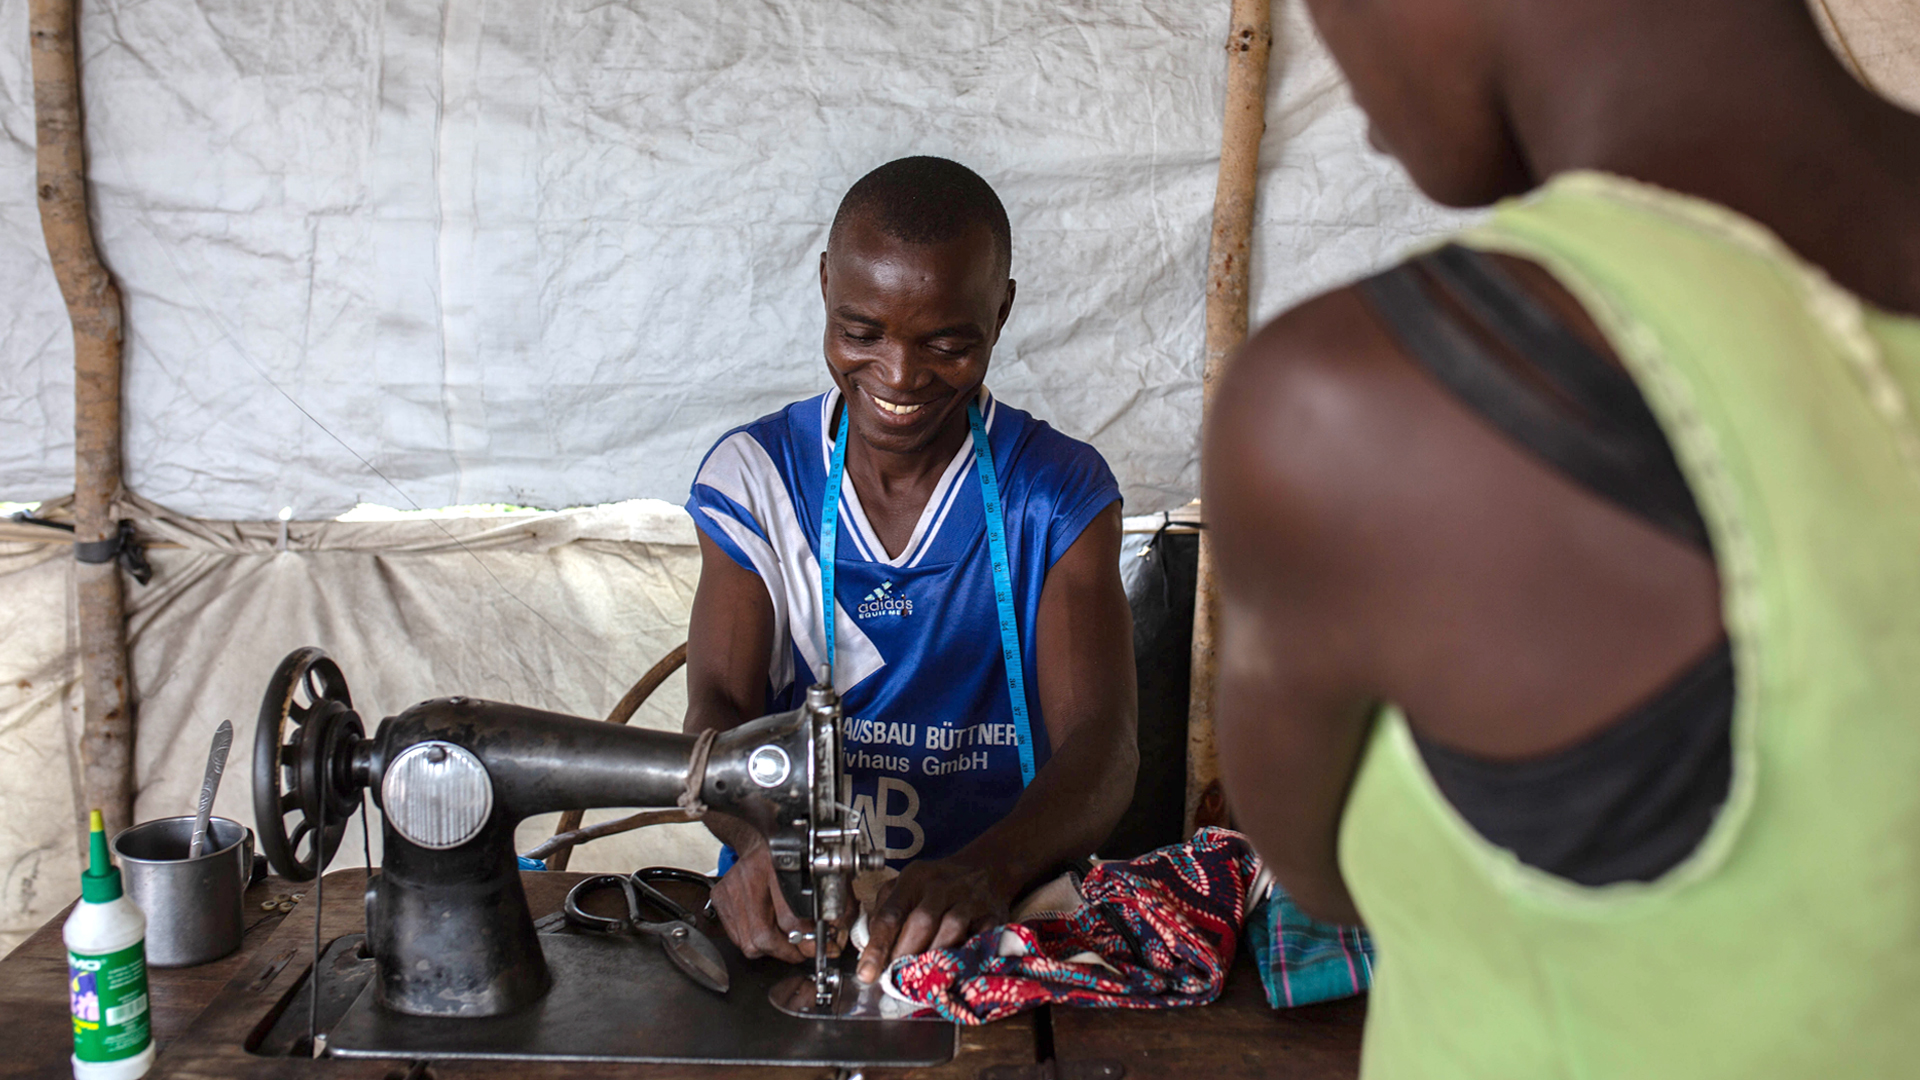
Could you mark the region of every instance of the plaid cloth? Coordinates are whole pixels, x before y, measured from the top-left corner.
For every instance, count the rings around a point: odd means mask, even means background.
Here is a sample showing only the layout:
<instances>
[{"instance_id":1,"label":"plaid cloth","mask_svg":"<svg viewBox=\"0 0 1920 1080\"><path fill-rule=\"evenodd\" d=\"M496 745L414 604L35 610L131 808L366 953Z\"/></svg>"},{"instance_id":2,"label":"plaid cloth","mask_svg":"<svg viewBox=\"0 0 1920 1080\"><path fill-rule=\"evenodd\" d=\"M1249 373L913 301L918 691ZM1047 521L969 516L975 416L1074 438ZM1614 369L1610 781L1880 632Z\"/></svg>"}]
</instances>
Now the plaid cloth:
<instances>
[{"instance_id":1,"label":"plaid cloth","mask_svg":"<svg viewBox=\"0 0 1920 1080\"><path fill-rule=\"evenodd\" d=\"M959 1024L982 1024L1049 1003L1112 1008L1162 1008L1206 1004L1218 996L1234 955L1258 861L1245 837L1228 830L1208 827L1185 844L1166 847L1130 861L1097 865L1080 886L1084 904L1069 914L1037 917L979 934L959 946L900 959L886 974L889 991Z\"/></svg>"},{"instance_id":2,"label":"plaid cloth","mask_svg":"<svg viewBox=\"0 0 1920 1080\"><path fill-rule=\"evenodd\" d=\"M1277 883L1267 897L1248 914L1247 935L1269 1003L1277 1009L1345 998L1364 992L1370 987L1374 949L1365 928L1322 923L1303 913Z\"/></svg>"}]
</instances>

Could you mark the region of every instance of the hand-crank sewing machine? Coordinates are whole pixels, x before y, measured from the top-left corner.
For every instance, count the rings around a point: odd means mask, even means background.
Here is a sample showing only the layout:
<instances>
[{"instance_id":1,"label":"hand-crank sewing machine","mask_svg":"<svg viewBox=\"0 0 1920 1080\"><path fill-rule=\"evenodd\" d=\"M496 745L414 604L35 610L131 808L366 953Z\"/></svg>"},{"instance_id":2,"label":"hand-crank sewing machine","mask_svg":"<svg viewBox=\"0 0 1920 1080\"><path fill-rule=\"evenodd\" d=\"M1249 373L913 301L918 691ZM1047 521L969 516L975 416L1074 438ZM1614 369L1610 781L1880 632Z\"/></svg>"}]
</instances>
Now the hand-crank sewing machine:
<instances>
[{"instance_id":1,"label":"hand-crank sewing machine","mask_svg":"<svg viewBox=\"0 0 1920 1080\"><path fill-rule=\"evenodd\" d=\"M383 720L369 739L339 667L318 648L292 652L275 672L263 702L255 745L254 800L260 842L276 871L292 880L309 880L325 866L367 791L382 811L383 857L367 888L365 947L373 977L331 1038L330 1053L642 1060L724 1060L840 1065L886 1058L884 1029L903 1029L899 1063L931 1063L951 1055L952 1034L927 1031L947 1026L886 1020L849 1026L835 1020L877 1012L850 1004L862 994L820 948L809 978L797 979L777 961L747 961L717 934L731 966L750 976L723 999L660 967L658 950L615 948L613 942L536 933L517 864L514 828L529 816L572 808L703 808L744 820L766 836L782 893L796 914L813 919L818 942L851 913L853 876L884 865L839 797L842 760L838 696L816 685L801 708L702 737L637 728L457 696L427 701ZM714 1029L749 1027L755 1033L734 1057L712 1049L741 1043L740 1033ZM634 1037L635 1012L659 1020L653 1036ZM782 1024L795 1029L794 1055L779 1053ZM829 1029L861 1028L850 1040Z\"/></svg>"}]
</instances>

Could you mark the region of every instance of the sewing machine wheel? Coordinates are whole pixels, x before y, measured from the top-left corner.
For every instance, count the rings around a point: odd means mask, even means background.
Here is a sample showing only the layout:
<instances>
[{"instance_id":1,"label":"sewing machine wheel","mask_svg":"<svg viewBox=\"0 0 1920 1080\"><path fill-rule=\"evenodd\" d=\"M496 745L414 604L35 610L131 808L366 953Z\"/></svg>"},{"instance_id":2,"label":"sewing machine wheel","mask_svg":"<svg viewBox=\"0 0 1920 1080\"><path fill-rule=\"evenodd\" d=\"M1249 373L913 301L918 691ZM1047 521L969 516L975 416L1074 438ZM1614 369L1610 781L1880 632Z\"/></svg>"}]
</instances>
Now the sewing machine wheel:
<instances>
[{"instance_id":1,"label":"sewing machine wheel","mask_svg":"<svg viewBox=\"0 0 1920 1080\"><path fill-rule=\"evenodd\" d=\"M257 836L275 872L293 881L309 881L337 849L352 814L359 809L359 785L352 776L353 747L365 737L361 720L352 708L347 684L338 666L320 648L306 647L291 652L276 670L264 697L256 731L253 784Z\"/></svg>"}]
</instances>

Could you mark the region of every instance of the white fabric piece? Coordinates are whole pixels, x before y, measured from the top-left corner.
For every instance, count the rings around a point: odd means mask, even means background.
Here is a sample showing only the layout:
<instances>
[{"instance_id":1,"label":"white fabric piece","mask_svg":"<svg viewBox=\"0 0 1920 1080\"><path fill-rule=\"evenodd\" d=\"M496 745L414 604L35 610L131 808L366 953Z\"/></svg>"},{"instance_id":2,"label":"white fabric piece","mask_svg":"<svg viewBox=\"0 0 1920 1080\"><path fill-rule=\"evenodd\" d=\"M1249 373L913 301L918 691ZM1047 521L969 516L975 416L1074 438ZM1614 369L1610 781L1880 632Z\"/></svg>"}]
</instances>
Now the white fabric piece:
<instances>
[{"instance_id":1,"label":"white fabric piece","mask_svg":"<svg viewBox=\"0 0 1920 1080\"><path fill-rule=\"evenodd\" d=\"M1920 111L1920 11L1916 11L1913 0L1814 0L1813 7L1824 32L1853 72L1876 91L1910 110Z\"/></svg>"},{"instance_id":2,"label":"white fabric piece","mask_svg":"<svg viewBox=\"0 0 1920 1080\"><path fill-rule=\"evenodd\" d=\"M215 812L252 826L251 781L254 732L266 682L284 654L301 645L320 645L340 664L367 729L421 699L458 694L601 718L653 663L682 641L699 565L690 522L678 508L639 504L559 514L423 521L292 523L289 550L277 550L278 522L186 522L144 503L127 505L143 535L182 545L151 548L155 577L146 588L128 583L130 646L139 724L135 747L138 821L191 812L211 732L225 718L236 724L235 746ZM78 887L80 838L69 732L78 728L77 657L70 636L70 548L0 540L0 842L0 954L69 903ZM576 848L570 870L624 870L657 863L711 872L719 848L703 825L656 825ZM676 675L649 699L631 723L677 731L685 709L684 677ZM517 843L525 851L552 834L558 815L544 815L521 826ZM362 858L357 822L335 857L335 867L356 865ZM628 540L657 532L663 518L679 531L677 543ZM589 823L627 812L622 808L588 813ZM449 534L471 538L465 551L449 542Z\"/></svg>"},{"instance_id":3,"label":"white fabric piece","mask_svg":"<svg viewBox=\"0 0 1920 1080\"><path fill-rule=\"evenodd\" d=\"M1073 875L1067 872L1037 887L1016 903L1009 917L1010 924L1037 918L1058 918L1072 914L1085 904ZM924 1006L899 988L896 977L908 958L903 958L886 967L877 982L884 994L883 1015L910 1015ZM996 955L1002 959L1028 955L1027 943L1010 929L1003 928L996 939ZM1098 952L1082 951L1063 958L1064 963L1098 966L1119 975L1118 969ZM867 911L864 906L849 935L850 944L857 950L864 950L870 936ZM896 1011L888 1013L889 1005Z\"/></svg>"}]
</instances>

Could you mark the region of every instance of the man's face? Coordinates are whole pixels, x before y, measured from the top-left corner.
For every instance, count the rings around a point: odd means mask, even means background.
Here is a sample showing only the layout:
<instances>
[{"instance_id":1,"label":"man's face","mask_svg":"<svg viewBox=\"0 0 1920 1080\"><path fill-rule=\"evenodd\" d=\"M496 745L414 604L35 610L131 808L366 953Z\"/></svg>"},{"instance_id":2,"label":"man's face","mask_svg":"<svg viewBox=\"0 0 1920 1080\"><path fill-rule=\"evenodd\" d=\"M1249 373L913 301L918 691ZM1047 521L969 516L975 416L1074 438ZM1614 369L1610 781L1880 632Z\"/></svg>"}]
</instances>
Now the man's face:
<instances>
[{"instance_id":1,"label":"man's face","mask_svg":"<svg viewBox=\"0 0 1920 1080\"><path fill-rule=\"evenodd\" d=\"M877 451L906 454L924 451L954 425L963 425L966 406L984 381L992 351L1012 304L1015 284L1000 272L991 230L983 225L950 242L920 246L893 239L862 220L846 220L821 257L821 286L826 309L824 351L833 377L846 399L851 431Z\"/></svg>"}]
</instances>

